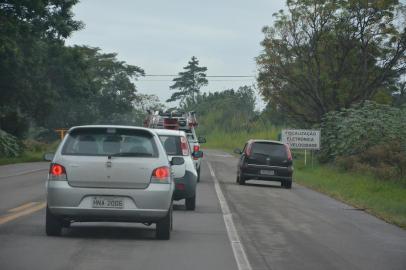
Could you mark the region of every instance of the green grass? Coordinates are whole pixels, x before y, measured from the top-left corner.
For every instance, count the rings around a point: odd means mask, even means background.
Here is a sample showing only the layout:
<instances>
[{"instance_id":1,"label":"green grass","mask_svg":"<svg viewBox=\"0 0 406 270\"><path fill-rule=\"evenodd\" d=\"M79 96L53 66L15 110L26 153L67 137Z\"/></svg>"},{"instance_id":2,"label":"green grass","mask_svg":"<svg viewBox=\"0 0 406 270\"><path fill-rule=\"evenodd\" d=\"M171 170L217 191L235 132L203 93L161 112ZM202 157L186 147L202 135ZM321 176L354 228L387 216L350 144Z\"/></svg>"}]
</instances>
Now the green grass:
<instances>
[{"instance_id":1,"label":"green grass","mask_svg":"<svg viewBox=\"0 0 406 270\"><path fill-rule=\"evenodd\" d=\"M339 200L347 203L357 208L364 209L368 212L386 221L397 225L406 229L406 180L390 181L380 180L368 175L349 172L343 172L334 167L326 165L312 168L310 166L306 167L300 165L296 166L295 177L295 181L308 187L326 194Z\"/></svg>"},{"instance_id":2,"label":"green grass","mask_svg":"<svg viewBox=\"0 0 406 270\"><path fill-rule=\"evenodd\" d=\"M21 155L21 156L13 158L0 158L0 165L4 165L18 163L30 162L43 161L43 152L35 152L29 151L27 152L23 152Z\"/></svg>"},{"instance_id":3,"label":"green grass","mask_svg":"<svg viewBox=\"0 0 406 270\"><path fill-rule=\"evenodd\" d=\"M243 131L228 133L217 131L212 132L211 134L207 135L207 142L203 146L204 148L215 149L220 149L232 152L236 148L243 149L245 142L250 139L261 139L276 140L280 132L280 128L272 128L268 130L266 130L249 132Z\"/></svg>"}]
</instances>

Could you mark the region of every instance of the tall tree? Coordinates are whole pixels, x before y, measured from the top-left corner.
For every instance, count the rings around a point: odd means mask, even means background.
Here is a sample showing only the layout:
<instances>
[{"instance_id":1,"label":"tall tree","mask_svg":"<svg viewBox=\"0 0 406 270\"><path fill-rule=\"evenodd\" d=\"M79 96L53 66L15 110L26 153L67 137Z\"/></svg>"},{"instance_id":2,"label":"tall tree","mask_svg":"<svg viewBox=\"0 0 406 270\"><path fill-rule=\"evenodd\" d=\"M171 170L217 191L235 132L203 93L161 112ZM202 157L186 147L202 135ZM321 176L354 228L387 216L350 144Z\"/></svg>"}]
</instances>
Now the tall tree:
<instances>
[{"instance_id":1,"label":"tall tree","mask_svg":"<svg viewBox=\"0 0 406 270\"><path fill-rule=\"evenodd\" d=\"M391 87L406 70L405 52L406 48L406 29L404 6L396 0L352 0L348 1L330 0L287 0L288 13L281 11L275 15L276 19L273 26L263 28L265 38L262 43L264 51L257 59L259 71L258 83L261 94L276 108L288 112L293 119L305 125L319 123L323 115L330 111L349 107L353 104L371 99L378 93L389 93Z\"/></svg>"},{"instance_id":2,"label":"tall tree","mask_svg":"<svg viewBox=\"0 0 406 270\"><path fill-rule=\"evenodd\" d=\"M17 136L21 136L29 119L42 119L49 113L46 109L52 105L52 98L55 94L49 83L47 71L48 52L50 47L62 47L65 39L73 32L82 27L82 23L73 19L72 8L79 0L62 1L58 0L34 0L30 1L4 0L0 2L0 127Z\"/></svg>"},{"instance_id":3,"label":"tall tree","mask_svg":"<svg viewBox=\"0 0 406 270\"><path fill-rule=\"evenodd\" d=\"M49 77L52 88L56 90L55 105L50 108L52 113L43 120L40 124L50 127L70 127L68 126L90 123L110 123L117 122L114 118L120 118L120 116L131 112L144 98L137 95L136 87L133 81L144 74L143 70L137 66L129 65L122 61L119 61L114 53L101 53L99 48L92 48L84 46L75 46L73 47L66 47L59 51L56 51L52 54L58 54L59 57L51 57L52 60L49 65Z\"/></svg>"},{"instance_id":4,"label":"tall tree","mask_svg":"<svg viewBox=\"0 0 406 270\"><path fill-rule=\"evenodd\" d=\"M208 80L206 79L206 75L207 67L199 67L199 62L195 56L193 56L186 67L183 67L184 71L178 73L178 77L173 79L174 83L170 88L172 90L177 90L177 92L173 93L167 101L168 102L180 100L180 106L183 107L187 99L191 100L193 103L196 99L196 95L197 97L200 93L200 88L208 84Z\"/></svg>"}]
</instances>

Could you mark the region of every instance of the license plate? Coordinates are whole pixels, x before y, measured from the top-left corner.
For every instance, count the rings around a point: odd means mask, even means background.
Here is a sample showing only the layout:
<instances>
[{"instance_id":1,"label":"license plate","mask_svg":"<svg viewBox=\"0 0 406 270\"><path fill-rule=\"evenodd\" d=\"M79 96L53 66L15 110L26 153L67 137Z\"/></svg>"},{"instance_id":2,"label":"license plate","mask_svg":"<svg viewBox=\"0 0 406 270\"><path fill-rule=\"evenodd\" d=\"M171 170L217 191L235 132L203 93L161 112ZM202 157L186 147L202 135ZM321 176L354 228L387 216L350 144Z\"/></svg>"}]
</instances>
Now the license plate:
<instances>
[{"instance_id":1,"label":"license plate","mask_svg":"<svg viewBox=\"0 0 406 270\"><path fill-rule=\"evenodd\" d=\"M275 174L274 170L260 170L260 173L264 175L274 175Z\"/></svg>"},{"instance_id":2,"label":"license plate","mask_svg":"<svg viewBox=\"0 0 406 270\"><path fill-rule=\"evenodd\" d=\"M113 208L120 209L124 208L124 202L123 198L113 197L103 197L97 196L99 197L93 197L92 203L92 207L95 208Z\"/></svg>"}]
</instances>

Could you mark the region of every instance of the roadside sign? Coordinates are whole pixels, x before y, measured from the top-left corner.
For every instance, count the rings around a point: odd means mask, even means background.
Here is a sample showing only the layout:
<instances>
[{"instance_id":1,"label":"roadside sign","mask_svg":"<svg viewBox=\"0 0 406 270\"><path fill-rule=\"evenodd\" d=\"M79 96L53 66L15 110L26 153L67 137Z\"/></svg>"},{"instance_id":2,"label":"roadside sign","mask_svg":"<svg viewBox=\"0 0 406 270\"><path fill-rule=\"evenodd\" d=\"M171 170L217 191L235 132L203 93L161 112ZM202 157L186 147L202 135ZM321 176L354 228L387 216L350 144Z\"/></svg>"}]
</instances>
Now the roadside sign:
<instances>
[{"instance_id":1,"label":"roadside sign","mask_svg":"<svg viewBox=\"0 0 406 270\"><path fill-rule=\"evenodd\" d=\"M286 144L292 149L318 150L320 149L320 130L315 130L293 129L283 129L282 132L281 141Z\"/></svg>"}]
</instances>

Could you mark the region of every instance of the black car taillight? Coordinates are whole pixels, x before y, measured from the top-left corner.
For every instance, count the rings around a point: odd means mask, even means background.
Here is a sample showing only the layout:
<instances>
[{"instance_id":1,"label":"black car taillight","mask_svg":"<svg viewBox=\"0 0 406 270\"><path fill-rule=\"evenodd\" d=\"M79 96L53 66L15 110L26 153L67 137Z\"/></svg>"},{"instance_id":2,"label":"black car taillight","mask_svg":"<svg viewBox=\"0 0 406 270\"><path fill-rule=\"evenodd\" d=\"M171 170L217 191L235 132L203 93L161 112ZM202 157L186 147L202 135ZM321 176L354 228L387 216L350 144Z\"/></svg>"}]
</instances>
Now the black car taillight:
<instances>
[{"instance_id":1,"label":"black car taillight","mask_svg":"<svg viewBox=\"0 0 406 270\"><path fill-rule=\"evenodd\" d=\"M286 143L285 145L286 153L287 153L287 157L288 161L292 161L292 155L289 147Z\"/></svg>"}]
</instances>

